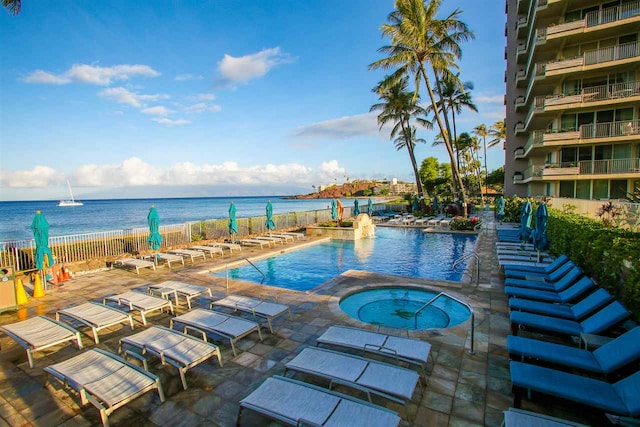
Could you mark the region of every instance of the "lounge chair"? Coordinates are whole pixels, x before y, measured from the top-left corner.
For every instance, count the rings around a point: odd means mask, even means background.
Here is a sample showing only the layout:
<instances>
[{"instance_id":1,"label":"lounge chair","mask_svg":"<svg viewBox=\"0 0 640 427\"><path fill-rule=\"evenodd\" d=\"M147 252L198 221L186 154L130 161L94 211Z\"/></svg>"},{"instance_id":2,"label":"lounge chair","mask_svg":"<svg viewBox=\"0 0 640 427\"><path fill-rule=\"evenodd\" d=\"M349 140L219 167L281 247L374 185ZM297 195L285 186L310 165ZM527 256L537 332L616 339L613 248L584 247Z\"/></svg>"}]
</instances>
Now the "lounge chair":
<instances>
[{"instance_id":1,"label":"lounge chair","mask_svg":"<svg viewBox=\"0 0 640 427\"><path fill-rule=\"evenodd\" d=\"M545 279L537 277L531 277L528 279L523 279L507 278L505 281L505 286L544 290L548 290L556 292L561 292L578 281L578 280L583 274L582 270L577 266L572 266L567 263L564 267L554 272L552 276L555 280L546 281Z\"/></svg>"},{"instance_id":2,"label":"lounge chair","mask_svg":"<svg viewBox=\"0 0 640 427\"><path fill-rule=\"evenodd\" d=\"M439 225L440 221L444 220L447 217L443 214L440 214L431 219L427 221L427 226L434 226Z\"/></svg>"},{"instance_id":3,"label":"lounge chair","mask_svg":"<svg viewBox=\"0 0 640 427\"><path fill-rule=\"evenodd\" d=\"M103 426L109 426L108 417L112 412L151 390L157 389L161 403L165 399L162 387L158 377L132 364L112 353L97 348L86 351L72 358L45 368L46 379L45 386L48 381L50 375L60 380L66 386L70 387L79 392L82 405L86 405L88 401L99 410Z\"/></svg>"},{"instance_id":4,"label":"lounge chair","mask_svg":"<svg viewBox=\"0 0 640 427\"><path fill-rule=\"evenodd\" d=\"M222 299L210 302L210 310L215 306L231 308L235 311L242 311L267 320L270 332L273 334L272 321L278 317L285 314L291 316L291 312L288 306L281 304L265 301L241 295L230 295Z\"/></svg>"},{"instance_id":5,"label":"lounge chair","mask_svg":"<svg viewBox=\"0 0 640 427\"><path fill-rule=\"evenodd\" d=\"M271 233L270 232L269 237L273 237L282 239L286 242L293 242L295 241L295 237L287 234L279 233Z\"/></svg>"},{"instance_id":6,"label":"lounge chair","mask_svg":"<svg viewBox=\"0 0 640 427\"><path fill-rule=\"evenodd\" d=\"M419 383L420 377L417 372L404 368L353 355L330 350L312 347L306 347L296 357L285 365L284 377L290 371L316 376L330 381L329 389L334 384L341 384L366 393L371 402L371 393L403 405L410 401L416 388Z\"/></svg>"},{"instance_id":7,"label":"lounge chair","mask_svg":"<svg viewBox=\"0 0 640 427\"><path fill-rule=\"evenodd\" d=\"M183 257L179 255L168 253L158 253L156 254L150 254L145 256L145 259L154 262L155 259L159 265L159 260L165 261L168 267L171 268L171 263L174 262L182 263L183 267L185 265Z\"/></svg>"},{"instance_id":8,"label":"lounge chair","mask_svg":"<svg viewBox=\"0 0 640 427\"><path fill-rule=\"evenodd\" d=\"M74 307L70 307L60 310L56 314L56 318L59 322L61 316L65 316L91 328L93 333L95 344L99 343L98 331L122 323L129 323L132 330L134 329L133 320L131 315L111 307L92 302L88 302Z\"/></svg>"},{"instance_id":9,"label":"lounge chair","mask_svg":"<svg viewBox=\"0 0 640 427\"><path fill-rule=\"evenodd\" d=\"M274 246L278 244L279 243L284 245L285 241L284 239L275 237L265 236L256 236L252 239L259 240L263 240L274 244Z\"/></svg>"},{"instance_id":10,"label":"lounge chair","mask_svg":"<svg viewBox=\"0 0 640 427\"><path fill-rule=\"evenodd\" d=\"M504 420L502 426L505 427L519 427L528 426L532 427L536 426L541 427L588 427L587 425L578 423L555 417L514 408L510 408L506 411L504 411Z\"/></svg>"},{"instance_id":11,"label":"lounge chair","mask_svg":"<svg viewBox=\"0 0 640 427\"><path fill-rule=\"evenodd\" d=\"M510 313L510 320L512 327L512 334L517 335L518 329L522 328L533 329L539 331L564 335L579 336L582 334L598 334L605 331L628 318L631 313L622 306L621 302L616 301L603 308L582 321L581 322L536 314L516 311Z\"/></svg>"},{"instance_id":12,"label":"lounge chair","mask_svg":"<svg viewBox=\"0 0 640 427\"><path fill-rule=\"evenodd\" d=\"M592 352L574 347L511 335L507 337L507 347L512 360L519 358L523 361L533 359L601 375L608 375L633 362L640 359L640 327L636 327L598 348Z\"/></svg>"},{"instance_id":13,"label":"lounge chair","mask_svg":"<svg viewBox=\"0 0 640 427\"><path fill-rule=\"evenodd\" d=\"M425 217L417 218L414 223L416 225L424 225L430 220L434 218L433 216L427 216L429 217Z\"/></svg>"},{"instance_id":14,"label":"lounge chair","mask_svg":"<svg viewBox=\"0 0 640 427\"><path fill-rule=\"evenodd\" d=\"M533 253L529 255L497 255L498 261L501 266L508 264L511 260L516 262L520 261L529 262L542 262L550 264L556 259L552 257L544 257L538 258L538 255Z\"/></svg>"},{"instance_id":15,"label":"lounge chair","mask_svg":"<svg viewBox=\"0 0 640 427\"><path fill-rule=\"evenodd\" d=\"M453 219L454 218L445 218L439 222L438 225L438 226L445 227L449 227Z\"/></svg>"},{"instance_id":16,"label":"lounge chair","mask_svg":"<svg viewBox=\"0 0 640 427\"><path fill-rule=\"evenodd\" d=\"M516 266L520 266L540 268L545 268L549 266L554 261L549 261L537 262L537 259L532 258L528 260L501 259L499 259L498 262L500 268L505 268Z\"/></svg>"},{"instance_id":17,"label":"lounge chair","mask_svg":"<svg viewBox=\"0 0 640 427\"><path fill-rule=\"evenodd\" d=\"M169 327L174 328L175 323L182 324L186 333L189 329L194 329L203 334L209 333L225 339L229 341L235 358L236 355L235 342L255 332L258 333L260 341L264 341L263 340L259 324L248 320L204 309L197 308L189 312L171 319Z\"/></svg>"},{"instance_id":18,"label":"lounge chair","mask_svg":"<svg viewBox=\"0 0 640 427\"><path fill-rule=\"evenodd\" d=\"M520 362L511 361L510 366L511 379L514 390L514 406L520 406L523 391L542 393L571 401L594 408L600 409L618 415L636 417L640 416L640 401L638 397L640 390L640 371L633 374L612 384L604 381Z\"/></svg>"},{"instance_id":19,"label":"lounge chair","mask_svg":"<svg viewBox=\"0 0 640 427\"><path fill-rule=\"evenodd\" d=\"M304 240L306 237L304 233L294 232L280 232L279 234L285 235L289 235L296 238L298 240Z\"/></svg>"},{"instance_id":20,"label":"lounge chair","mask_svg":"<svg viewBox=\"0 0 640 427\"><path fill-rule=\"evenodd\" d=\"M509 306L512 311L521 311L568 319L578 321L582 320L612 300L612 296L603 288L599 288L595 292L573 305L558 304L517 298L509 298Z\"/></svg>"},{"instance_id":21,"label":"lounge chair","mask_svg":"<svg viewBox=\"0 0 640 427\"><path fill-rule=\"evenodd\" d=\"M230 254L231 253L235 250L239 251L239 253L242 249L240 244L232 243L212 242L214 243L210 243L206 246L219 247L225 249L225 248L229 250Z\"/></svg>"},{"instance_id":22,"label":"lounge chair","mask_svg":"<svg viewBox=\"0 0 640 427\"><path fill-rule=\"evenodd\" d=\"M157 284L150 284L149 287L150 291L168 289L175 291L176 301L176 305L179 305L178 297L180 296L185 298L189 309L192 309L191 300L201 295L208 294L210 299L212 296L211 289L207 287L176 281L167 281Z\"/></svg>"},{"instance_id":23,"label":"lounge chair","mask_svg":"<svg viewBox=\"0 0 640 427\"><path fill-rule=\"evenodd\" d=\"M146 315L151 312L156 311L163 311L168 308L171 311L172 315L174 311L172 302L162 298L138 292L131 291L120 294L108 296L103 299L103 305L108 301L114 301L120 305L127 305L131 311L135 310L139 311L144 325L146 325Z\"/></svg>"},{"instance_id":24,"label":"lounge chair","mask_svg":"<svg viewBox=\"0 0 640 427\"><path fill-rule=\"evenodd\" d=\"M317 340L317 345L323 344L361 350L367 352L411 364L420 368L424 378L426 377L424 369L429 357L431 346L428 342L419 340L399 337L357 328L342 326L330 326Z\"/></svg>"},{"instance_id":25,"label":"lounge chair","mask_svg":"<svg viewBox=\"0 0 640 427\"><path fill-rule=\"evenodd\" d=\"M566 255L562 255L546 267L541 268L522 266L506 266L504 270L505 277L524 278L527 276L536 277L541 277L546 278L555 271L567 263L574 263Z\"/></svg>"},{"instance_id":26,"label":"lounge chair","mask_svg":"<svg viewBox=\"0 0 640 427\"><path fill-rule=\"evenodd\" d=\"M168 251L169 253L176 254L180 255L184 257L190 258L192 263L194 263L196 258L200 258L200 257L204 260L206 260L206 255L204 252L196 250L186 249L173 249Z\"/></svg>"},{"instance_id":27,"label":"lounge chair","mask_svg":"<svg viewBox=\"0 0 640 427\"><path fill-rule=\"evenodd\" d=\"M254 246L258 245L262 248L271 246L269 241L264 240L252 239L242 239L238 241L240 242L240 244L248 246Z\"/></svg>"},{"instance_id":28,"label":"lounge chair","mask_svg":"<svg viewBox=\"0 0 640 427\"><path fill-rule=\"evenodd\" d=\"M136 271L136 274L139 274L139 270L142 268L150 268L156 271L156 266L154 262L149 261L140 259L132 258L126 258L120 259L115 261L115 265L116 264L128 267L134 267Z\"/></svg>"},{"instance_id":29,"label":"lounge chair","mask_svg":"<svg viewBox=\"0 0 640 427\"><path fill-rule=\"evenodd\" d=\"M237 425L241 425L243 410L250 410L284 424L294 426L338 426L361 427L385 427L398 426L401 420L397 413L382 407L342 394L313 385L278 376L274 376L267 379L255 390L240 401Z\"/></svg>"},{"instance_id":30,"label":"lounge chair","mask_svg":"<svg viewBox=\"0 0 640 427\"><path fill-rule=\"evenodd\" d=\"M37 316L16 323L0 326L0 330L15 341L26 350L29 366L33 369L33 352L40 351L53 346L70 341L76 341L79 349L83 347L80 334L78 331L67 325L44 316Z\"/></svg>"},{"instance_id":31,"label":"lounge chair","mask_svg":"<svg viewBox=\"0 0 640 427\"><path fill-rule=\"evenodd\" d=\"M516 273L511 276L507 276L505 283L507 285L517 285L519 283L529 282L533 281L543 283L550 285L559 281L574 269L581 271L572 261L568 261L550 273L546 274L522 272L520 274Z\"/></svg>"},{"instance_id":32,"label":"lounge chair","mask_svg":"<svg viewBox=\"0 0 640 427\"><path fill-rule=\"evenodd\" d=\"M201 340L182 332L159 326L153 326L137 334L121 338L119 344L119 352L131 355L131 351L125 350L127 346L139 350L138 357L144 357L147 353L158 357L163 365L168 364L175 367L179 372L184 390L187 390L186 374L187 370L215 356L222 367L220 350L216 345L206 342L206 336Z\"/></svg>"},{"instance_id":33,"label":"lounge chair","mask_svg":"<svg viewBox=\"0 0 640 427\"><path fill-rule=\"evenodd\" d=\"M204 254L208 253L213 259L214 254L220 254L222 257L224 254L222 248L205 245L198 245L194 246L190 246L189 249L200 251L206 253Z\"/></svg>"},{"instance_id":34,"label":"lounge chair","mask_svg":"<svg viewBox=\"0 0 640 427\"><path fill-rule=\"evenodd\" d=\"M540 301L559 303L571 303L576 300L582 295L596 287L595 283L588 276L583 276L578 282L566 289L560 292L531 289L519 287L506 286L504 292L510 297L514 297Z\"/></svg>"}]
</instances>

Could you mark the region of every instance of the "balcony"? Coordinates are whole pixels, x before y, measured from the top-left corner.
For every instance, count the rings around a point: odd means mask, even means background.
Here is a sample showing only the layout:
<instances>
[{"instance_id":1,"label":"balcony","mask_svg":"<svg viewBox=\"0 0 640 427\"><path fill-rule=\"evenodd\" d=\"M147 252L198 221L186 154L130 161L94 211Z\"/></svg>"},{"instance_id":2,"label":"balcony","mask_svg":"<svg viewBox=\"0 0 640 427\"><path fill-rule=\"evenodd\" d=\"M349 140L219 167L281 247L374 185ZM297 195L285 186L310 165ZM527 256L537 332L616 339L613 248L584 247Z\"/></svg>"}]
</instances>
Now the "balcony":
<instances>
[{"instance_id":1,"label":"balcony","mask_svg":"<svg viewBox=\"0 0 640 427\"><path fill-rule=\"evenodd\" d=\"M564 74L570 72L584 71L584 67L610 63L611 62L620 62L640 56L640 44L636 42L627 43L598 49L587 51L581 56L559 61L553 61L546 64L545 71L545 76L561 73ZM608 64L612 66L617 64Z\"/></svg>"},{"instance_id":2,"label":"balcony","mask_svg":"<svg viewBox=\"0 0 640 427\"><path fill-rule=\"evenodd\" d=\"M619 6L615 6L600 10L587 13L584 19L576 21L568 22L556 25L552 25L547 28L547 39L565 36L574 33L582 33L588 29L629 19L640 15L640 1L636 1Z\"/></svg>"},{"instance_id":3,"label":"balcony","mask_svg":"<svg viewBox=\"0 0 640 427\"><path fill-rule=\"evenodd\" d=\"M514 158L516 159L520 159L524 158L525 152L525 151L524 147L519 147L514 150Z\"/></svg>"},{"instance_id":4,"label":"balcony","mask_svg":"<svg viewBox=\"0 0 640 427\"><path fill-rule=\"evenodd\" d=\"M523 183L535 179L540 179L549 178L553 180L560 179L564 177L575 178L580 176L609 175L625 175L631 177L636 176L640 176L640 158L628 158L624 159L589 160L576 162L567 162L530 166L524 171L522 180L518 180L517 183ZM516 175L513 180L516 184Z\"/></svg>"},{"instance_id":5,"label":"balcony","mask_svg":"<svg viewBox=\"0 0 640 427\"><path fill-rule=\"evenodd\" d=\"M579 132L579 138L585 140L604 138L615 138L634 137L640 134L640 120L633 121L622 121L584 125L580 126Z\"/></svg>"}]
</instances>

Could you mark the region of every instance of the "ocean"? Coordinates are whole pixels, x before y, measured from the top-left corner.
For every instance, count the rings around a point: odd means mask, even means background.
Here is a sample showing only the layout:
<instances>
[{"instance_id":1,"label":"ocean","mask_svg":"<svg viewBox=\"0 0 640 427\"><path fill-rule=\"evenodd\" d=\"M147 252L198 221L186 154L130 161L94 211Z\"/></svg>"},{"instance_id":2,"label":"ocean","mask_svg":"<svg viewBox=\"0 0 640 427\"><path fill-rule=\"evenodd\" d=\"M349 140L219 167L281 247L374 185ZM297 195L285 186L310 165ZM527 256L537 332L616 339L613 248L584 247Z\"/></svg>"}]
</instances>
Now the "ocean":
<instances>
[{"instance_id":1,"label":"ocean","mask_svg":"<svg viewBox=\"0 0 640 427\"><path fill-rule=\"evenodd\" d=\"M238 217L249 217L265 215L266 203L271 199L274 214L325 209L330 207L331 199L285 199L281 196L263 197L263 196L250 197L167 198L163 199L120 199L82 200L85 206L71 207L57 207L57 201L12 201L0 202L0 242L33 238L30 226L36 211L40 209L50 225L50 236L56 236L125 229L147 226L147 215L151 206L155 205L163 225L222 218L227 218L229 206L232 200L236 205ZM353 206L353 199L341 199L344 206ZM360 198L359 203L366 208L367 198Z\"/></svg>"}]
</instances>

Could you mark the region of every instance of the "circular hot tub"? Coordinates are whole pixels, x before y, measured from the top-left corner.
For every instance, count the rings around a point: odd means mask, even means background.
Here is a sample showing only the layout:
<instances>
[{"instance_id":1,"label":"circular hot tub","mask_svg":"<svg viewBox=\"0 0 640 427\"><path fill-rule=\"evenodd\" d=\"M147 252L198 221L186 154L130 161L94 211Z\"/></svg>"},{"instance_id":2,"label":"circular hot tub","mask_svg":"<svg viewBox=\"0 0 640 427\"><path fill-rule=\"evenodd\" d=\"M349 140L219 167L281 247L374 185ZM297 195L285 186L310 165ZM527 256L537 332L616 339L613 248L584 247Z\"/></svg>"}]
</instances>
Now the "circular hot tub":
<instances>
[{"instance_id":1,"label":"circular hot tub","mask_svg":"<svg viewBox=\"0 0 640 427\"><path fill-rule=\"evenodd\" d=\"M342 298L339 304L342 310L353 318L370 324L394 328L413 330L440 329L455 326L469 319L471 312L466 306L446 295L441 295L435 299L437 292L409 287L382 287L384 288L368 289L350 294ZM425 306L430 300L434 301Z\"/></svg>"}]
</instances>

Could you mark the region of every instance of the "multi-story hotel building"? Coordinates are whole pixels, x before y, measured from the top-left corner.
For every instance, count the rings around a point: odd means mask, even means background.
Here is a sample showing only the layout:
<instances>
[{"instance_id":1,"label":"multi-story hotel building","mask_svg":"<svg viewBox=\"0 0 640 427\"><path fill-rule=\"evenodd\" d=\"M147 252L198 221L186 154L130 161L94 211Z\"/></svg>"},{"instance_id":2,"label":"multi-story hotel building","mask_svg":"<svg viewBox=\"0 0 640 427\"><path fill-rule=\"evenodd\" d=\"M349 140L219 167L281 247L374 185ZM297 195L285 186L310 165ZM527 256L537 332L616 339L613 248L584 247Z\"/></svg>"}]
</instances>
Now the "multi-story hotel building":
<instances>
[{"instance_id":1,"label":"multi-story hotel building","mask_svg":"<svg viewBox=\"0 0 640 427\"><path fill-rule=\"evenodd\" d=\"M505 195L552 196L585 199L622 199L640 183L640 0L599 1L589 0L506 0L507 21L505 30L506 90Z\"/></svg>"}]
</instances>

